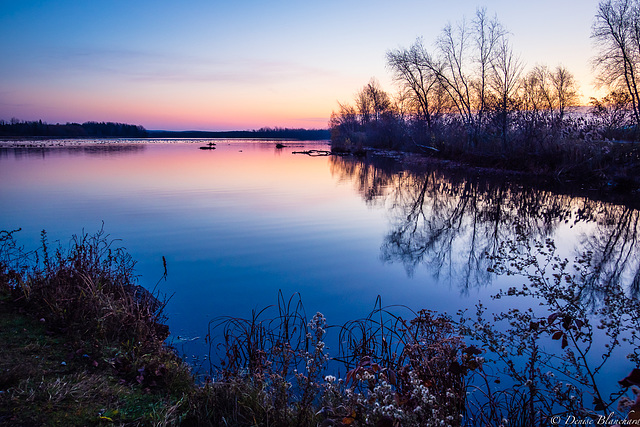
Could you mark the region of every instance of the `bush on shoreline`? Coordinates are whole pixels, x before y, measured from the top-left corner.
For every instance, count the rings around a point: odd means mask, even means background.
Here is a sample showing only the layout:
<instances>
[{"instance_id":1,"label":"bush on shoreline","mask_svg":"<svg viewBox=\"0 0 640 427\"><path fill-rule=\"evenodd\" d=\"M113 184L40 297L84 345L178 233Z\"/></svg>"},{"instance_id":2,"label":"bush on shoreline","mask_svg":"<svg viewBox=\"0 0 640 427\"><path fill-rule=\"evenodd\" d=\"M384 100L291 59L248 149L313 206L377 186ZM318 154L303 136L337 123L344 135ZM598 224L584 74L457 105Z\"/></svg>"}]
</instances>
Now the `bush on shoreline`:
<instances>
[{"instance_id":1,"label":"bush on shoreline","mask_svg":"<svg viewBox=\"0 0 640 427\"><path fill-rule=\"evenodd\" d=\"M636 190L640 188L640 143L629 140L618 141L602 136L606 134L613 134L619 137L635 138L632 130L617 128L610 131L602 128L600 124L588 120L567 118L554 129L537 129L535 138L516 133L527 127L527 123L514 123L515 130L509 149L503 149L499 140L494 140L489 135L474 147L467 146L464 128L455 117L444 119L437 130L426 141L419 124L395 117L393 113L389 113L374 124L345 123L348 119L334 115L330 123L332 134L332 153L350 153L360 156L369 148L407 152L442 160L451 160L467 165L548 177L561 182L578 181L602 187L613 187L621 191Z\"/></svg>"}]
</instances>

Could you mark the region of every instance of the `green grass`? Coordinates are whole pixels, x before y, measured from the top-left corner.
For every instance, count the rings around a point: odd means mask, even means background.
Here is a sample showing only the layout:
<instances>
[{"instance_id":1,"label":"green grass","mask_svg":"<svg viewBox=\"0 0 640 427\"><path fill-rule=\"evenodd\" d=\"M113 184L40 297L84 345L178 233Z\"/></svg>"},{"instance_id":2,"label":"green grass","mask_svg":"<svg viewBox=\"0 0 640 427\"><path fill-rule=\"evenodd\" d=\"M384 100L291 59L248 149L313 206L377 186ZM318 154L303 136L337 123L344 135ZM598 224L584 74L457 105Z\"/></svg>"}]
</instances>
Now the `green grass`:
<instances>
[{"instance_id":1,"label":"green grass","mask_svg":"<svg viewBox=\"0 0 640 427\"><path fill-rule=\"evenodd\" d=\"M159 418L164 407L176 401L164 392L151 392L139 386L126 384L114 374L114 370L109 364L108 355L97 348L89 348L91 343L74 340L70 336L49 330L46 319L35 317L18 304L13 303L7 294L3 293L0 299L0 341L3 347L0 362L0 425L48 425L52 426L89 425L135 424L153 421L154 415Z\"/></svg>"}]
</instances>

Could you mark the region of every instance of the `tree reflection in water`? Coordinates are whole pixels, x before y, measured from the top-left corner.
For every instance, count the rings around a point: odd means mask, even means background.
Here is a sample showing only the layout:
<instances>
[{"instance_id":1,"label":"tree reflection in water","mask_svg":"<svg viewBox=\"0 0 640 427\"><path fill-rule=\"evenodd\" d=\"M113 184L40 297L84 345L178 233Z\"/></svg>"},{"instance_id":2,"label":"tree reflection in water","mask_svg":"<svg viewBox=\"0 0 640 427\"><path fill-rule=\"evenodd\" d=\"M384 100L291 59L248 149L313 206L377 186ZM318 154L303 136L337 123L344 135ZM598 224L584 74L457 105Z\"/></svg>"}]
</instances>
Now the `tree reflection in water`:
<instances>
[{"instance_id":1,"label":"tree reflection in water","mask_svg":"<svg viewBox=\"0 0 640 427\"><path fill-rule=\"evenodd\" d=\"M629 296L638 297L640 290L640 267L639 263L640 255L638 247L638 233L639 211L621 206L606 206L597 220L598 226L595 234L585 237L582 244L584 252L591 254L591 268L584 282L583 293L594 299L594 303L602 299L602 295L607 292L610 288L624 285Z\"/></svg>"},{"instance_id":2,"label":"tree reflection in water","mask_svg":"<svg viewBox=\"0 0 640 427\"><path fill-rule=\"evenodd\" d=\"M402 170L390 159L366 161L334 156L331 161L332 173L342 179L349 179L358 186L358 190L367 203L386 206L390 219L390 231L384 238L381 249L381 261L392 263L401 262L410 277L418 267L427 268L437 279L459 287L462 293L474 287L488 285L491 281L492 258L496 255L501 244L526 236L530 242L556 238L560 227L565 224L572 227L581 223L584 235L579 238L573 251L577 254L589 253L591 261L591 269L582 289L583 297L597 301L610 285L617 286L621 281L634 296L640 292L640 277L638 241L639 211L628 206L542 189L535 189L524 184L498 179L434 168L415 171Z\"/></svg>"},{"instance_id":3,"label":"tree reflection in water","mask_svg":"<svg viewBox=\"0 0 640 427\"><path fill-rule=\"evenodd\" d=\"M333 160L333 173L356 182L366 202L383 205L389 212L391 230L382 243L381 258L384 262L401 262L409 275L422 265L442 280L444 276L463 292L491 283L493 273L515 275L525 279L522 286L499 291L493 299L506 299L496 313L490 313L482 302L477 305L475 315L460 311L459 333L478 344L487 359L482 368L468 378L467 415L474 425L498 425L509 417L509 425L547 425L555 413L591 424L611 416L632 419L635 402L627 397L629 385L639 385L640 359L640 301L640 251L638 247L640 212L629 204L612 203L579 195L564 194L514 183L432 169L419 171L389 170L351 159L337 158ZM633 372L624 380L619 376L621 368ZM556 243L567 246L569 253L562 253ZM571 238L566 239L567 228L573 228ZM524 306L513 298L525 298Z\"/></svg>"}]
</instances>

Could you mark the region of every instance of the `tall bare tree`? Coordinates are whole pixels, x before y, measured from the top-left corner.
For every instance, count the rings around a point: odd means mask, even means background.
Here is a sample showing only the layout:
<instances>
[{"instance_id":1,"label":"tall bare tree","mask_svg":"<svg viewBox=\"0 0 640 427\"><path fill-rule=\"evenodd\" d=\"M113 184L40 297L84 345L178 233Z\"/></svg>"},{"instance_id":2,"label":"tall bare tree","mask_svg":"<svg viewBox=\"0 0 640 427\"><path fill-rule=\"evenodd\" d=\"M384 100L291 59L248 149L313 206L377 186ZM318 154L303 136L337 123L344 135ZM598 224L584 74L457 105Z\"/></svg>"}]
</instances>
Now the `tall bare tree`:
<instances>
[{"instance_id":1,"label":"tall bare tree","mask_svg":"<svg viewBox=\"0 0 640 427\"><path fill-rule=\"evenodd\" d=\"M538 65L530 72L534 80L535 78L534 95L537 100L537 104L541 109L546 111L550 114L552 114L555 107L554 97L551 80L551 73L546 65Z\"/></svg>"},{"instance_id":2,"label":"tall bare tree","mask_svg":"<svg viewBox=\"0 0 640 427\"><path fill-rule=\"evenodd\" d=\"M415 43L408 49L399 49L387 52L387 64L393 73L395 80L409 99L420 119L425 121L429 130L433 128L435 118L442 110L442 98L439 94L440 87L438 77L442 72L438 63L433 60L423 45L421 39L417 39Z\"/></svg>"},{"instance_id":3,"label":"tall bare tree","mask_svg":"<svg viewBox=\"0 0 640 427\"><path fill-rule=\"evenodd\" d=\"M362 124L366 124L372 120L378 121L381 115L391 107L391 102L388 95L380 86L379 82L373 77L356 95L356 107L358 110Z\"/></svg>"},{"instance_id":4,"label":"tall bare tree","mask_svg":"<svg viewBox=\"0 0 640 427\"><path fill-rule=\"evenodd\" d=\"M444 28L437 42L442 71L438 75L441 83L448 94L457 112L472 133L477 132L483 124L484 117L489 97L491 75L495 66L495 62L499 55L499 50L502 42L506 41L507 33L496 17L488 18L485 9L479 9L470 25L464 20L455 27L450 24Z\"/></svg>"},{"instance_id":5,"label":"tall bare tree","mask_svg":"<svg viewBox=\"0 0 640 427\"><path fill-rule=\"evenodd\" d=\"M559 64L551 75L551 82L553 86L556 103L557 117L561 122L564 117L567 108L576 105L578 96L577 84L573 75L563 66Z\"/></svg>"},{"instance_id":6,"label":"tall bare tree","mask_svg":"<svg viewBox=\"0 0 640 427\"><path fill-rule=\"evenodd\" d=\"M469 144L475 145L481 130L485 124L488 103L497 96L503 100L514 92L521 69L520 63L512 53L507 37L507 32L496 17L488 17L485 9L479 9L470 23L464 20L454 25L449 24L444 27L436 42L434 54L430 54L419 39L408 49L398 49L387 53L387 62L394 74L395 79L406 90L410 92L415 103L420 117L425 120L431 130L434 114L446 111L452 113L466 126Z\"/></svg>"},{"instance_id":7,"label":"tall bare tree","mask_svg":"<svg viewBox=\"0 0 640 427\"><path fill-rule=\"evenodd\" d=\"M387 93L381 88L380 84L376 78L372 78L369 83L365 86L364 90L371 101L373 112L375 116L375 120L379 120L381 115L386 112L391 108L391 101Z\"/></svg>"},{"instance_id":8,"label":"tall bare tree","mask_svg":"<svg viewBox=\"0 0 640 427\"><path fill-rule=\"evenodd\" d=\"M636 125L640 125L640 0L606 0L600 2L592 29L592 36L598 47L598 52L593 61L595 69L599 72L599 83L613 90L623 91L629 95Z\"/></svg>"},{"instance_id":9,"label":"tall bare tree","mask_svg":"<svg viewBox=\"0 0 640 427\"><path fill-rule=\"evenodd\" d=\"M355 104L358 114L359 119L362 124L366 124L370 122L372 114L372 108L371 101L367 93L366 88L363 88L357 92L355 96Z\"/></svg>"},{"instance_id":10,"label":"tall bare tree","mask_svg":"<svg viewBox=\"0 0 640 427\"><path fill-rule=\"evenodd\" d=\"M498 114L503 150L508 149L508 137L509 117L515 105L515 99L520 83L520 78L523 68L522 63L518 57L514 54L511 46L507 38L502 36L498 42L495 51L495 56L491 64L490 87L496 100L496 111Z\"/></svg>"},{"instance_id":11,"label":"tall bare tree","mask_svg":"<svg viewBox=\"0 0 640 427\"><path fill-rule=\"evenodd\" d=\"M346 104L339 103L340 110L339 113L332 112L329 122L329 127L331 131L331 138L334 143L339 144L345 148L352 143L351 142L347 143L347 139L359 130L358 112L355 107L345 103Z\"/></svg>"},{"instance_id":12,"label":"tall bare tree","mask_svg":"<svg viewBox=\"0 0 640 427\"><path fill-rule=\"evenodd\" d=\"M508 64L514 59L506 37L506 31L495 16L491 19L487 18L486 9L477 9L475 18L472 22L476 50L475 61L477 69L477 77L475 82L477 102L476 111L478 125L482 126L489 96L488 92L492 83L495 83L495 74L507 74L503 80L511 82L512 64ZM496 71L497 67L501 71Z\"/></svg>"},{"instance_id":13,"label":"tall bare tree","mask_svg":"<svg viewBox=\"0 0 640 427\"><path fill-rule=\"evenodd\" d=\"M472 89L468 52L469 48L469 31L468 26L464 20L454 28L450 23L446 25L437 41L437 45L441 58L438 62L433 61L431 66L434 70L439 69L438 78L449 96L456 111L469 127L473 127L474 123Z\"/></svg>"},{"instance_id":14,"label":"tall bare tree","mask_svg":"<svg viewBox=\"0 0 640 427\"><path fill-rule=\"evenodd\" d=\"M568 107L576 105L578 96L578 87L575 78L571 72L562 65L558 65L554 70L550 70L546 65L536 65L522 80L522 90L523 108L532 111L539 112L555 122L562 121Z\"/></svg>"},{"instance_id":15,"label":"tall bare tree","mask_svg":"<svg viewBox=\"0 0 640 427\"><path fill-rule=\"evenodd\" d=\"M431 101L431 94L438 83L437 74L429 67L425 65L430 62L429 54L422 44L422 40L418 39L409 49L398 49L387 52L387 65L393 73L394 80L399 84L403 92L407 94L419 118L427 123L428 128L431 129L433 125L432 117L433 111L433 107Z\"/></svg>"}]
</instances>

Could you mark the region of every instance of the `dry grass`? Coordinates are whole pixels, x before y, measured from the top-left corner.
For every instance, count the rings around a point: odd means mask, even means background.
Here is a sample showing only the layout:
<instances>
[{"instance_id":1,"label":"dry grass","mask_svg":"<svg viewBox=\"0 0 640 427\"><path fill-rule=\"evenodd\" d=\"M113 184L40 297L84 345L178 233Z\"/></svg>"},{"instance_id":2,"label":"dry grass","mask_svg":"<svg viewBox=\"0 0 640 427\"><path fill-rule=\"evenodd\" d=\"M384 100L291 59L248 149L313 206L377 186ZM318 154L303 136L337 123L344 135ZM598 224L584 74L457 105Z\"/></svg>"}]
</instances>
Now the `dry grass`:
<instances>
[{"instance_id":1,"label":"dry grass","mask_svg":"<svg viewBox=\"0 0 640 427\"><path fill-rule=\"evenodd\" d=\"M106 241L103 233L73 239L69 252L59 249L51 256L43 233L43 247L39 253L24 253L13 241L13 232L0 233L0 337L4 349L0 364L0 422L18 425L91 425L316 426L472 426L546 426L552 414L571 415L585 420L612 413L622 420L635 400L625 395L631 385L640 385L640 374L631 374L617 394L605 395L608 380L597 374L608 360L615 361L613 348L638 344L639 302L611 283L605 289L593 288L602 303L589 315L593 298L576 298L576 290L593 279L588 267L595 262L587 254L574 265L556 255L552 240L526 247L521 239L504 245L495 257L495 272L524 275L529 285L500 292L495 298L524 297L541 301L541 311L511 309L488 318L481 304L474 316L455 319L431 311L382 306L379 298L368 317L331 328L320 312L309 318L298 294L287 300L279 293L278 304L253 313L248 319L223 317L212 320L209 329L211 375L203 385L196 385L187 365L162 343L167 331L160 322L162 303L136 286L132 259ZM610 342L601 356L594 343L604 337ZM601 317L602 334L597 338L595 321ZM637 368L639 359L634 351L629 359ZM337 342L333 356L327 342Z\"/></svg>"},{"instance_id":2,"label":"dry grass","mask_svg":"<svg viewBox=\"0 0 640 427\"><path fill-rule=\"evenodd\" d=\"M3 346L3 356L0 362L0 422L12 425L146 425L176 423L179 418L177 410L195 386L189 367L163 342L169 330L162 323L162 303L154 296L136 285L133 270L134 263L122 248L116 248L102 230L95 235L74 236L68 250L57 248L51 256L44 231L41 248L35 252L25 252L16 243L11 232L0 232L0 335Z\"/></svg>"}]
</instances>

